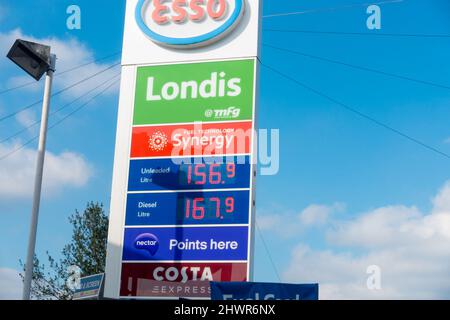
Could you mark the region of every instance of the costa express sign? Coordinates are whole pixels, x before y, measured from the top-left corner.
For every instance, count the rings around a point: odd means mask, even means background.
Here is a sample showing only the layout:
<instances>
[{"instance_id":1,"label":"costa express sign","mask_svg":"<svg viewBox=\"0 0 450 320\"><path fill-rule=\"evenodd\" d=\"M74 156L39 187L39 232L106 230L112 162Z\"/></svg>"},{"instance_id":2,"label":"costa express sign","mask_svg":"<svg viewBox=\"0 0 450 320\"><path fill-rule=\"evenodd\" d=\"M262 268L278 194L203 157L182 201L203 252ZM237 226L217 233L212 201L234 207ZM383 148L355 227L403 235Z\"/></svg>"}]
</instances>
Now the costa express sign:
<instances>
[{"instance_id":1,"label":"costa express sign","mask_svg":"<svg viewBox=\"0 0 450 320\"><path fill-rule=\"evenodd\" d=\"M139 27L150 39L159 44L172 47L185 48L199 47L211 44L223 38L233 31L240 22L245 12L245 0L139 0L136 9L136 21Z\"/></svg>"},{"instance_id":2,"label":"costa express sign","mask_svg":"<svg viewBox=\"0 0 450 320\"><path fill-rule=\"evenodd\" d=\"M210 298L210 281L218 281L241 282L247 280L247 263L241 263L158 263L124 263L122 267L120 296L125 297L131 296L138 297L167 297L206 298Z\"/></svg>"}]
</instances>

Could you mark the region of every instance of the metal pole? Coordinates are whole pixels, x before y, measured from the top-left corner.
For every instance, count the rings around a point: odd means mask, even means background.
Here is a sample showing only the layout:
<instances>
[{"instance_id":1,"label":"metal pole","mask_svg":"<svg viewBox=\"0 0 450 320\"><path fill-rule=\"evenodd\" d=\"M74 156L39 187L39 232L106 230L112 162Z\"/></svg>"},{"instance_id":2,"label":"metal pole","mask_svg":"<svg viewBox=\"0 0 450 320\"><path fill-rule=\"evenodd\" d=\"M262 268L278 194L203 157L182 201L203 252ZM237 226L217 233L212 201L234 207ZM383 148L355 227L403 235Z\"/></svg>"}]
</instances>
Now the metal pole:
<instances>
[{"instance_id":1,"label":"metal pole","mask_svg":"<svg viewBox=\"0 0 450 320\"><path fill-rule=\"evenodd\" d=\"M25 274L23 292L23 300L30 300L31 292L31 287L33 275L34 259L38 221L40 203L44 164L49 113L51 93L53 78L56 62L56 56L51 54L51 66L46 75L42 112L38 150L37 157L37 165L35 178L32 213L27 256L25 268Z\"/></svg>"}]
</instances>

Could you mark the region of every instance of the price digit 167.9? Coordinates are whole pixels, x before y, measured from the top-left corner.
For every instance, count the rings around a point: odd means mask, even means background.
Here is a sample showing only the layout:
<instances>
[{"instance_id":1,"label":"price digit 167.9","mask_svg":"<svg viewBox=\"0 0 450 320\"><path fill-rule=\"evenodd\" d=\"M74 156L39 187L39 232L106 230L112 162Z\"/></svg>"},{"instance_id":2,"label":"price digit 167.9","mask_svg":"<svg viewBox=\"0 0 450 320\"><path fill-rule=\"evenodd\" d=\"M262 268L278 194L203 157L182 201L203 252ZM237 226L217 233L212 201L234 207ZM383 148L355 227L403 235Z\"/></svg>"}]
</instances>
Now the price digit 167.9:
<instances>
[{"instance_id":1,"label":"price digit 167.9","mask_svg":"<svg viewBox=\"0 0 450 320\"><path fill-rule=\"evenodd\" d=\"M185 218L188 219L192 217L195 220L203 220L209 212L207 212L208 208L206 205L207 200L211 204L215 204L214 208L215 218L219 219L223 219L224 217L223 214L231 214L235 211L235 201L233 197L229 197L222 199L215 197L210 198L206 199L202 197L191 199L186 199L186 205ZM222 200L223 200L224 209L224 213L222 214Z\"/></svg>"}]
</instances>

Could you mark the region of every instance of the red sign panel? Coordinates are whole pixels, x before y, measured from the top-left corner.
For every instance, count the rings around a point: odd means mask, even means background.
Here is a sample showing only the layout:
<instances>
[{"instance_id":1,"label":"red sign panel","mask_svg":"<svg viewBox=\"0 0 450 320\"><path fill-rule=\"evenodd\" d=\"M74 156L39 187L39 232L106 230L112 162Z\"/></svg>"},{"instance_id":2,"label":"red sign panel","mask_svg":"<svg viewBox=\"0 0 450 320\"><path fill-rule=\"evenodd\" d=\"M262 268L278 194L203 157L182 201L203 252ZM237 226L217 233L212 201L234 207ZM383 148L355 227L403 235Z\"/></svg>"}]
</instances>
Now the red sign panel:
<instances>
[{"instance_id":1,"label":"red sign panel","mask_svg":"<svg viewBox=\"0 0 450 320\"><path fill-rule=\"evenodd\" d=\"M134 127L132 135L131 158L191 156L227 155L234 154L249 154L251 151L252 135L252 121L244 121L246 122L218 123L202 123L182 125L154 126Z\"/></svg>"},{"instance_id":2,"label":"red sign panel","mask_svg":"<svg viewBox=\"0 0 450 320\"><path fill-rule=\"evenodd\" d=\"M231 263L227 264L221 263L194 263L188 264L184 263L180 264L174 263L123 263L122 268L120 297L183 297L201 297L210 298L210 281L227 281L240 282L247 281L247 263Z\"/></svg>"}]
</instances>

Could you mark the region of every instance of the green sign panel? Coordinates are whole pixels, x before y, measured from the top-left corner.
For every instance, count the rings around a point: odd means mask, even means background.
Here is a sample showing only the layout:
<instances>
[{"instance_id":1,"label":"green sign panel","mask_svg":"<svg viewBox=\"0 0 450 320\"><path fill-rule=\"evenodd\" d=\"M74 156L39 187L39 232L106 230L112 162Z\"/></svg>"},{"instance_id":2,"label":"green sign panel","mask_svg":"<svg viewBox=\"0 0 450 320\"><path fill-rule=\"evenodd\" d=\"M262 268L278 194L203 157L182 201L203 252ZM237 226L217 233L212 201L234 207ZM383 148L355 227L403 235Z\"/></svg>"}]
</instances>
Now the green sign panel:
<instances>
[{"instance_id":1,"label":"green sign panel","mask_svg":"<svg viewBox=\"0 0 450 320\"><path fill-rule=\"evenodd\" d=\"M142 125L176 123L189 123L199 121L206 122L240 120L252 120L253 105L255 59L227 61L141 67L137 68L137 81L134 116L134 125Z\"/></svg>"}]
</instances>

